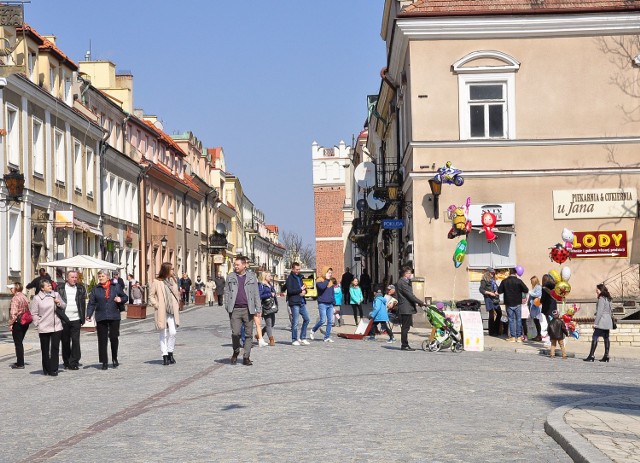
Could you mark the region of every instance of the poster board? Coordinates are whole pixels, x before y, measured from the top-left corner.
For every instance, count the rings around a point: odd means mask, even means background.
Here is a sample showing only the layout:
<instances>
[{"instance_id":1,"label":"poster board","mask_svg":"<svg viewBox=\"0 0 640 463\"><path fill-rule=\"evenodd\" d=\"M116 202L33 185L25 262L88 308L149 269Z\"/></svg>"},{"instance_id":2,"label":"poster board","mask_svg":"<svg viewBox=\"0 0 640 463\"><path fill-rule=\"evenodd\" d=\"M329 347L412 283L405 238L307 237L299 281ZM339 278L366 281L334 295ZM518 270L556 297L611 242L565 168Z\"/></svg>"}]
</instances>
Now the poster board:
<instances>
[{"instance_id":1,"label":"poster board","mask_svg":"<svg viewBox=\"0 0 640 463\"><path fill-rule=\"evenodd\" d=\"M476 311L459 311L459 317L461 321L464 337L464 347L465 351L475 351L479 352L484 351L484 336L482 320L480 312Z\"/></svg>"}]
</instances>

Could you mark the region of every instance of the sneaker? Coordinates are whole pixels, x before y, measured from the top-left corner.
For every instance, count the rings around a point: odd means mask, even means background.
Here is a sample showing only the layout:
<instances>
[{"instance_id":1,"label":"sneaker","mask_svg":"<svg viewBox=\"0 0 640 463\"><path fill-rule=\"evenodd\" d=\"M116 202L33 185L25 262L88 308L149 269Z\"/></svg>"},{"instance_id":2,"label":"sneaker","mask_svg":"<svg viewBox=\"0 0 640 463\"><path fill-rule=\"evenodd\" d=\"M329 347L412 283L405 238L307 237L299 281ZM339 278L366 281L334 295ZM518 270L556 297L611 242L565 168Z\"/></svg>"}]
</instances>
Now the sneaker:
<instances>
[{"instance_id":1,"label":"sneaker","mask_svg":"<svg viewBox=\"0 0 640 463\"><path fill-rule=\"evenodd\" d=\"M264 347L269 345L262 337L260 340L259 338L259 344L258 342L259 347Z\"/></svg>"},{"instance_id":2,"label":"sneaker","mask_svg":"<svg viewBox=\"0 0 640 463\"><path fill-rule=\"evenodd\" d=\"M365 340L371 341L375 341L375 337L374 336L370 336L364 339L367 339Z\"/></svg>"},{"instance_id":3,"label":"sneaker","mask_svg":"<svg viewBox=\"0 0 640 463\"><path fill-rule=\"evenodd\" d=\"M314 332L312 329L309 334L309 338L312 340L314 340Z\"/></svg>"},{"instance_id":4,"label":"sneaker","mask_svg":"<svg viewBox=\"0 0 640 463\"><path fill-rule=\"evenodd\" d=\"M302 344L306 345L310 345L310 343L307 339L303 339L299 342Z\"/></svg>"},{"instance_id":5,"label":"sneaker","mask_svg":"<svg viewBox=\"0 0 640 463\"><path fill-rule=\"evenodd\" d=\"M325 341L323 342L328 343L334 343L334 342L331 338L327 338L323 340Z\"/></svg>"},{"instance_id":6,"label":"sneaker","mask_svg":"<svg viewBox=\"0 0 640 463\"><path fill-rule=\"evenodd\" d=\"M302 344L297 340L296 340L292 342L292 345L295 346L299 346Z\"/></svg>"},{"instance_id":7,"label":"sneaker","mask_svg":"<svg viewBox=\"0 0 640 463\"><path fill-rule=\"evenodd\" d=\"M508 342L516 342L516 339L513 337L509 337L505 340Z\"/></svg>"},{"instance_id":8,"label":"sneaker","mask_svg":"<svg viewBox=\"0 0 640 463\"><path fill-rule=\"evenodd\" d=\"M395 338L392 338L388 340L387 343L389 344L394 343L396 342Z\"/></svg>"}]
</instances>

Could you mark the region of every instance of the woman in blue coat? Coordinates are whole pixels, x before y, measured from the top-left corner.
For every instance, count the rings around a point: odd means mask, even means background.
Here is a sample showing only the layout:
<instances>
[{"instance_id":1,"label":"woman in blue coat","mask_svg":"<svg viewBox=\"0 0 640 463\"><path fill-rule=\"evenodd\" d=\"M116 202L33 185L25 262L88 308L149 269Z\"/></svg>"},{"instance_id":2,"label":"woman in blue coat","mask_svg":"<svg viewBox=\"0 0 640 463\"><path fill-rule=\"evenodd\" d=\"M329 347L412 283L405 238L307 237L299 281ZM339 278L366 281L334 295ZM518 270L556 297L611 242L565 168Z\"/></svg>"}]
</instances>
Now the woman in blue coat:
<instances>
[{"instance_id":1,"label":"woman in blue coat","mask_svg":"<svg viewBox=\"0 0 640 463\"><path fill-rule=\"evenodd\" d=\"M375 340L375 333L379 322L381 325L381 329L386 332L389 337L388 343L392 343L396 341L391 330L388 326L389 317L387 307L387 302L382 293L382 287L377 287L373 303L373 310L370 315L370 317L374 322L371 333L368 339L371 340Z\"/></svg>"}]
</instances>

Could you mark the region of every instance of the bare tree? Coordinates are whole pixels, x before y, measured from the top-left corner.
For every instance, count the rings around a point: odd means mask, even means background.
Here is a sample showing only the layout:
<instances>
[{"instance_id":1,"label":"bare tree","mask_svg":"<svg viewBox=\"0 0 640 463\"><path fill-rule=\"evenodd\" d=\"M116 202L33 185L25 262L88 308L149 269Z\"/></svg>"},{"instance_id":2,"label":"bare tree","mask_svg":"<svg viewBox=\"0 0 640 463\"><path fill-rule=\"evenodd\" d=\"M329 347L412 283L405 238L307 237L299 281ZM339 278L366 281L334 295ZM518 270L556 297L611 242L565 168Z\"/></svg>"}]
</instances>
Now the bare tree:
<instances>
[{"instance_id":1,"label":"bare tree","mask_svg":"<svg viewBox=\"0 0 640 463\"><path fill-rule=\"evenodd\" d=\"M285 249L285 265L289 268L293 262L299 262L303 268L315 268L315 252L312 246L303 243L302 237L298 233L283 231L280 236L280 240Z\"/></svg>"}]
</instances>

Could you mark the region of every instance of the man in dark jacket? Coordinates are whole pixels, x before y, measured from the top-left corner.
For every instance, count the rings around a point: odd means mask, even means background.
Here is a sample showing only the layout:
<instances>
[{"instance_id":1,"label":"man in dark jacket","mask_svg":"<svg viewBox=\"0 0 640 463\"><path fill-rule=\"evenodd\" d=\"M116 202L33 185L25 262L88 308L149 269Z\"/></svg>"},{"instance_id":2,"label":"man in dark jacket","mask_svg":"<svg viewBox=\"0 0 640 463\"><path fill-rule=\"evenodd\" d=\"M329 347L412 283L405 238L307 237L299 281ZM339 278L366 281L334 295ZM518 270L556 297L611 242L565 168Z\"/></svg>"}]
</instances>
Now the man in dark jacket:
<instances>
[{"instance_id":1,"label":"man in dark jacket","mask_svg":"<svg viewBox=\"0 0 640 463\"><path fill-rule=\"evenodd\" d=\"M188 277L187 273L184 273L182 278L178 281L178 285L181 293L181 298L185 306L189 304L190 298L190 291L192 284L192 280Z\"/></svg>"},{"instance_id":2,"label":"man in dark jacket","mask_svg":"<svg viewBox=\"0 0 640 463\"><path fill-rule=\"evenodd\" d=\"M346 306L350 304L350 292L349 294L351 284L355 276L351 273L349 268L347 267L344 273L341 278L341 288L343 295L343 302Z\"/></svg>"},{"instance_id":3,"label":"man in dark jacket","mask_svg":"<svg viewBox=\"0 0 640 463\"><path fill-rule=\"evenodd\" d=\"M216 278L214 278L215 287L215 291L217 298L218 306L222 306L223 304L223 298L225 285L226 281L225 280L222 276L222 272L218 272Z\"/></svg>"},{"instance_id":4,"label":"man in dark jacket","mask_svg":"<svg viewBox=\"0 0 640 463\"><path fill-rule=\"evenodd\" d=\"M397 308L397 313L400 318L401 328L401 350L410 351L415 350L408 345L408 333L413 321L413 314L417 313L416 305L425 306L425 302L420 300L414 295L411 284L411 280L413 277L413 268L407 266L403 267L401 277L395 286L398 301Z\"/></svg>"},{"instance_id":5,"label":"man in dark jacket","mask_svg":"<svg viewBox=\"0 0 640 463\"><path fill-rule=\"evenodd\" d=\"M370 275L368 273L366 268L363 268L360 279L359 283L364 297L363 302L365 305L370 299L372 287L372 283Z\"/></svg>"},{"instance_id":6,"label":"man in dark jacket","mask_svg":"<svg viewBox=\"0 0 640 463\"><path fill-rule=\"evenodd\" d=\"M52 280L50 276L46 271L45 268L40 268L39 271L39 276L33 279L30 283L26 285L26 289L30 289L35 288L35 292L36 296L39 293L40 289L40 282L43 278L51 282Z\"/></svg>"},{"instance_id":7,"label":"man in dark jacket","mask_svg":"<svg viewBox=\"0 0 640 463\"><path fill-rule=\"evenodd\" d=\"M292 314L292 324L291 329L292 345L297 346L311 344L307 339L307 330L310 319L306 306L305 295L307 291L306 285L302 283L300 275L301 265L295 261L291 266L291 271L286 280L287 302ZM298 328L299 316L302 316L303 320L302 328L298 337Z\"/></svg>"},{"instance_id":8,"label":"man in dark jacket","mask_svg":"<svg viewBox=\"0 0 640 463\"><path fill-rule=\"evenodd\" d=\"M504 295L504 302L507 312L509 323L509 333L510 337L506 340L510 342L522 342L521 304L525 302L526 295L528 292L528 288L521 279L517 277L515 268L509 269L509 276L501 282L498 288L498 293Z\"/></svg>"},{"instance_id":9,"label":"man in dark jacket","mask_svg":"<svg viewBox=\"0 0 640 463\"><path fill-rule=\"evenodd\" d=\"M79 274L75 271L68 271L67 276L66 283L58 285L58 293L66 305L64 310L69 322L63 324L62 341L62 356L65 369L74 370L78 370L81 356L80 341L80 330L85 321L87 292L84 286L77 282Z\"/></svg>"}]
</instances>

